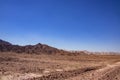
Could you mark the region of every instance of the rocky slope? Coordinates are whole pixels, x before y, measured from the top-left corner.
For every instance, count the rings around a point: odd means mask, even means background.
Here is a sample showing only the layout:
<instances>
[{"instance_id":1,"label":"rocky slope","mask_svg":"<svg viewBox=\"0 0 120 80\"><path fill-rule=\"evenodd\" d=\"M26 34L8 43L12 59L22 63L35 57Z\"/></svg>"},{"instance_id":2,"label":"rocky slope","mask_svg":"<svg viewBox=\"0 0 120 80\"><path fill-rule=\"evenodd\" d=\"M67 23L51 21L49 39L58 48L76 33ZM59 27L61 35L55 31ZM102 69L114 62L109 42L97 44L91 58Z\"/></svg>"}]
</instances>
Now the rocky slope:
<instances>
[{"instance_id":1,"label":"rocky slope","mask_svg":"<svg viewBox=\"0 0 120 80\"><path fill-rule=\"evenodd\" d=\"M51 47L47 45L39 43L35 45L28 45L24 46L14 45L6 41L2 40L0 40L0 52L12 52L21 53L25 53L34 54L32 53L39 54L43 54L41 53L48 54L52 54L63 53L67 53L67 51L56 49L58 48Z\"/></svg>"}]
</instances>

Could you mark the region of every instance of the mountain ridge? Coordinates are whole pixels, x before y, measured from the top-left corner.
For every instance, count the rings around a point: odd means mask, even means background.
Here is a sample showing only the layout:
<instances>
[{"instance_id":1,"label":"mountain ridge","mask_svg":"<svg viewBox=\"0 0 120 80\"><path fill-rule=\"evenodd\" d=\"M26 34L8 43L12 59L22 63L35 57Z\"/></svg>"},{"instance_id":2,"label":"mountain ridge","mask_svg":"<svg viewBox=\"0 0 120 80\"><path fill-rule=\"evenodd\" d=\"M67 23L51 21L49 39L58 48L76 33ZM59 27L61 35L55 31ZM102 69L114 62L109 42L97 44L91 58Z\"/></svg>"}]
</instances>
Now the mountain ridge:
<instances>
[{"instance_id":1,"label":"mountain ridge","mask_svg":"<svg viewBox=\"0 0 120 80\"><path fill-rule=\"evenodd\" d=\"M21 53L25 53L34 54L32 53L39 54L44 54L42 53L47 54L53 54L67 52L67 51L62 50L49 46L48 45L39 43L35 45L27 45L23 46L17 45L13 45L13 44L8 42L1 39L0 40L0 51L3 52L12 52Z\"/></svg>"},{"instance_id":2,"label":"mountain ridge","mask_svg":"<svg viewBox=\"0 0 120 80\"><path fill-rule=\"evenodd\" d=\"M114 54L112 55L116 54L120 54L120 53L114 52L90 52L85 50L83 51L68 51L64 50L49 46L49 45L39 43L34 45L24 45L26 46L15 45L11 43L4 40L0 39L0 52L10 52L21 53L36 54L49 54L49 55L53 54L56 55L54 54L67 55L74 56L81 55L96 54L100 54L104 55L109 54Z\"/></svg>"}]
</instances>

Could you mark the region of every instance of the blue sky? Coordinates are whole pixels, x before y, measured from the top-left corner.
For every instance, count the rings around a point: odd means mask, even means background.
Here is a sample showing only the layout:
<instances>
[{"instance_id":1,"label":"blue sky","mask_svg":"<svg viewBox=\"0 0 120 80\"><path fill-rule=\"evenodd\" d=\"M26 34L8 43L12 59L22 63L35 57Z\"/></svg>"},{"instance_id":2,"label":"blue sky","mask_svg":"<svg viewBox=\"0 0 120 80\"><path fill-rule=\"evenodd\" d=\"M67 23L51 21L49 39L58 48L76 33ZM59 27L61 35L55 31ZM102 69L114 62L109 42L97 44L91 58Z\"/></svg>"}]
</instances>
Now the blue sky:
<instances>
[{"instance_id":1,"label":"blue sky","mask_svg":"<svg viewBox=\"0 0 120 80\"><path fill-rule=\"evenodd\" d=\"M37 44L38 42L50 45L61 49L74 50L79 50L100 51L119 51L120 53L120 1L118 0L0 0L0 39L2 39L13 43L16 44L24 45L29 44Z\"/></svg>"}]
</instances>

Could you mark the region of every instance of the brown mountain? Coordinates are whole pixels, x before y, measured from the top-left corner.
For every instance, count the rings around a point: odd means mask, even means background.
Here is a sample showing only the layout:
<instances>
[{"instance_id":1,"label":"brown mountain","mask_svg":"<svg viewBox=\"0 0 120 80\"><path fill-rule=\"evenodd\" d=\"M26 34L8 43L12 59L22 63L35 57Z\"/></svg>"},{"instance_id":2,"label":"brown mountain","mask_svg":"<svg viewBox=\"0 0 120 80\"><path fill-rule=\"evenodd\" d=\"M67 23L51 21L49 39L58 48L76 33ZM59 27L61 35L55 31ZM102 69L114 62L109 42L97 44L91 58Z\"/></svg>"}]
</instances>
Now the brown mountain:
<instances>
[{"instance_id":1,"label":"brown mountain","mask_svg":"<svg viewBox=\"0 0 120 80\"><path fill-rule=\"evenodd\" d=\"M35 45L25 45L27 46L14 45L6 41L0 39L0 52L12 52L21 53L36 54L50 54L48 55L53 54L67 55L74 56L88 54L84 51L74 51L70 52L72 51L67 51L59 49L49 46L48 45L39 43Z\"/></svg>"},{"instance_id":2,"label":"brown mountain","mask_svg":"<svg viewBox=\"0 0 120 80\"><path fill-rule=\"evenodd\" d=\"M21 53L25 53L34 54L32 53L39 54L51 54L64 53L68 51L61 50L47 45L39 43L35 45L28 45L24 46L14 45L6 41L2 40L0 40L0 52L12 52Z\"/></svg>"}]
</instances>

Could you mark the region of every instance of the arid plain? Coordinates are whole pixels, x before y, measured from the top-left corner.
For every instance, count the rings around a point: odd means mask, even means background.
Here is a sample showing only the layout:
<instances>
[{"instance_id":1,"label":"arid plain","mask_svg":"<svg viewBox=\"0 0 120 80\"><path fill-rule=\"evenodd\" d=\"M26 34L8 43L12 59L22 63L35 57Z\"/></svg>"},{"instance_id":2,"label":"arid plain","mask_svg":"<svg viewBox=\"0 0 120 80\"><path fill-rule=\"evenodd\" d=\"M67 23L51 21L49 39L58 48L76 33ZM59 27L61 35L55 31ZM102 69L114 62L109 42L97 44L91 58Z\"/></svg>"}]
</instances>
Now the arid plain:
<instances>
[{"instance_id":1,"label":"arid plain","mask_svg":"<svg viewBox=\"0 0 120 80\"><path fill-rule=\"evenodd\" d=\"M118 54L87 54L87 53L83 51L77 52L72 52L61 50L45 45L38 43L40 44L34 45L20 46L16 45L12 45L11 43L1 40L0 47L0 80L120 80L120 55Z\"/></svg>"},{"instance_id":2,"label":"arid plain","mask_svg":"<svg viewBox=\"0 0 120 80\"><path fill-rule=\"evenodd\" d=\"M28 54L22 53L22 54L7 52L3 52L1 53L0 54L0 80L120 80L120 56L116 55L79 55L75 56L65 55L43 55L45 54L40 55L32 54Z\"/></svg>"}]
</instances>

